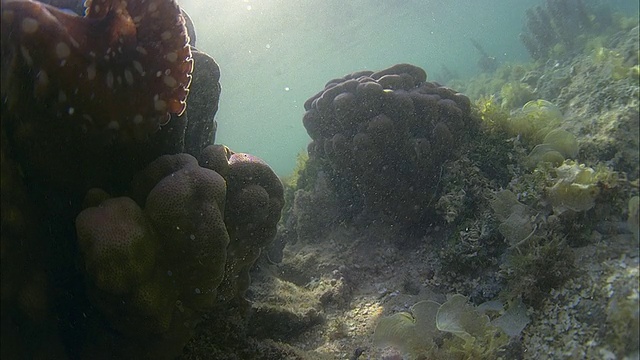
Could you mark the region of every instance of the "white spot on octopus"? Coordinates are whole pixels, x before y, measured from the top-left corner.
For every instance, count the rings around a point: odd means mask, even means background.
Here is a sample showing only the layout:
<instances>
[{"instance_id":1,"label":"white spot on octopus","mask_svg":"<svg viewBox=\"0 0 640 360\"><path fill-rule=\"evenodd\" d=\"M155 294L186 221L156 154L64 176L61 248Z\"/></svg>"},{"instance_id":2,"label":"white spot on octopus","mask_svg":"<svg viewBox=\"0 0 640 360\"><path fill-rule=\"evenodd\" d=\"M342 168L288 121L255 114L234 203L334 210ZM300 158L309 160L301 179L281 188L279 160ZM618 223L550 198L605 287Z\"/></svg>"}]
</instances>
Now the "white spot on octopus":
<instances>
[{"instance_id":1,"label":"white spot on octopus","mask_svg":"<svg viewBox=\"0 0 640 360\"><path fill-rule=\"evenodd\" d=\"M36 32L39 28L39 24L37 20L29 17L27 17L22 20L21 26L21 30L25 33L28 34L32 34Z\"/></svg>"},{"instance_id":2,"label":"white spot on octopus","mask_svg":"<svg viewBox=\"0 0 640 360\"><path fill-rule=\"evenodd\" d=\"M93 63L87 67L87 79L90 80L94 80L96 76L96 65L97 64Z\"/></svg>"},{"instance_id":3,"label":"white spot on octopus","mask_svg":"<svg viewBox=\"0 0 640 360\"><path fill-rule=\"evenodd\" d=\"M140 74L140 75L144 76L145 75L145 71L144 70L141 63L137 61L134 60L132 63L134 67Z\"/></svg>"},{"instance_id":4,"label":"white spot on octopus","mask_svg":"<svg viewBox=\"0 0 640 360\"><path fill-rule=\"evenodd\" d=\"M125 80L129 86L133 85L134 81L133 75L130 70L126 69L124 71L124 76Z\"/></svg>"},{"instance_id":5,"label":"white spot on octopus","mask_svg":"<svg viewBox=\"0 0 640 360\"><path fill-rule=\"evenodd\" d=\"M120 126L120 125L117 121L113 120L108 123L107 128L111 130L119 130Z\"/></svg>"},{"instance_id":6,"label":"white spot on octopus","mask_svg":"<svg viewBox=\"0 0 640 360\"><path fill-rule=\"evenodd\" d=\"M60 42L56 45L55 52L56 50L56 55L59 59L63 59L68 57L70 54L70 49L68 45L64 42Z\"/></svg>"},{"instance_id":7,"label":"white spot on octopus","mask_svg":"<svg viewBox=\"0 0 640 360\"><path fill-rule=\"evenodd\" d=\"M109 88L113 88L114 82L114 77L112 72L110 70L106 75L106 83Z\"/></svg>"},{"instance_id":8,"label":"white spot on octopus","mask_svg":"<svg viewBox=\"0 0 640 360\"><path fill-rule=\"evenodd\" d=\"M174 88L178 84L176 80L173 77L169 76L164 76L163 80L164 84L171 88Z\"/></svg>"},{"instance_id":9,"label":"white spot on octopus","mask_svg":"<svg viewBox=\"0 0 640 360\"><path fill-rule=\"evenodd\" d=\"M171 52L167 54L166 53L165 58L166 60L172 63L176 61L177 61L178 56L176 52Z\"/></svg>"},{"instance_id":10,"label":"white spot on octopus","mask_svg":"<svg viewBox=\"0 0 640 360\"><path fill-rule=\"evenodd\" d=\"M155 100L154 102L154 106L155 110L160 111L165 111L167 107L167 105L165 101L163 100Z\"/></svg>"},{"instance_id":11,"label":"white spot on octopus","mask_svg":"<svg viewBox=\"0 0 640 360\"><path fill-rule=\"evenodd\" d=\"M143 121L144 120L142 115L138 114L134 116L133 121L134 124L137 125L141 124Z\"/></svg>"}]
</instances>

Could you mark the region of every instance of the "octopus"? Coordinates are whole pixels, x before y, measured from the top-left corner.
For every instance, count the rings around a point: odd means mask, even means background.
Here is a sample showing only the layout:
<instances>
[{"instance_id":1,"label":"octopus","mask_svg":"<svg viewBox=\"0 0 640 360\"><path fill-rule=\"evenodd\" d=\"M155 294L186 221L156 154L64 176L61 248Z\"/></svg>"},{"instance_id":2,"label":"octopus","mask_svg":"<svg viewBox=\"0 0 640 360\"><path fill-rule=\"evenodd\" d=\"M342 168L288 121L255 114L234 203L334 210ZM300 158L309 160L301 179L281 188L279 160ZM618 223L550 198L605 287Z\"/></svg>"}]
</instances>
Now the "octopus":
<instances>
[{"instance_id":1,"label":"octopus","mask_svg":"<svg viewBox=\"0 0 640 360\"><path fill-rule=\"evenodd\" d=\"M172 114L181 115L185 110L193 66L193 62L185 20L175 0L86 0L85 16L81 16L37 1L27 0L2 0L1 46L2 50L2 99L10 113L20 112L25 103L24 97L43 110L47 120L77 124L83 133L105 137L140 140L147 138L168 122Z\"/></svg>"}]
</instances>

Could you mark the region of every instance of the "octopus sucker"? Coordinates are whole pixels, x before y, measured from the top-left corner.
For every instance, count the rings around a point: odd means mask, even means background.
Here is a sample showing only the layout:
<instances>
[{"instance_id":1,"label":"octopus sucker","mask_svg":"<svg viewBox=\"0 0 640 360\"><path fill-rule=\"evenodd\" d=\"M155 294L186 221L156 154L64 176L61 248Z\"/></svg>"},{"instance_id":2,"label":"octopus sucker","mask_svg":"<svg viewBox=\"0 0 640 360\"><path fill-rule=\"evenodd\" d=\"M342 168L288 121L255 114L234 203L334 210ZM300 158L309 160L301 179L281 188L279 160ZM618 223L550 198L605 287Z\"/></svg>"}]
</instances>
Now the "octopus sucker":
<instances>
[{"instance_id":1,"label":"octopus sucker","mask_svg":"<svg viewBox=\"0 0 640 360\"><path fill-rule=\"evenodd\" d=\"M144 68L143 68L141 63L137 61L134 60L132 63L132 64L136 70L140 75L144 76L145 74Z\"/></svg>"},{"instance_id":2,"label":"octopus sucker","mask_svg":"<svg viewBox=\"0 0 640 360\"><path fill-rule=\"evenodd\" d=\"M114 137L113 130L118 130L123 139L145 139L160 127L172 113L180 114L184 111L193 65L184 19L175 0L128 1L120 0L86 0L85 16L79 16L33 0L2 0L2 38L3 56L12 56L2 62L10 67L2 72L12 80L7 89L3 83L3 94L8 102L18 107L41 104L41 111L45 118L68 117L87 129L89 135ZM33 83L33 92L26 93L20 84ZM77 95L63 96L67 100L61 101L60 94L71 94L78 88ZM90 122L78 120L90 118Z\"/></svg>"}]
</instances>

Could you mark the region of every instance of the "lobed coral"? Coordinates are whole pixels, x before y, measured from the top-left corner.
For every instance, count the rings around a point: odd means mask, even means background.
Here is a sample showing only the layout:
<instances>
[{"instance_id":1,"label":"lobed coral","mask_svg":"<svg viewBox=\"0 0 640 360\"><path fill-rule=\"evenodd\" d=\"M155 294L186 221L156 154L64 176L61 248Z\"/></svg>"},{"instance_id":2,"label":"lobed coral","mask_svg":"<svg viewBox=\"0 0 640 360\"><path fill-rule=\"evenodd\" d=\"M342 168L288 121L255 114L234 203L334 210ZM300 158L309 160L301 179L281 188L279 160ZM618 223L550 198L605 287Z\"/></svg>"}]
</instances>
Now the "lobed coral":
<instances>
[{"instance_id":1,"label":"lobed coral","mask_svg":"<svg viewBox=\"0 0 640 360\"><path fill-rule=\"evenodd\" d=\"M205 147L199 162L189 154L166 155L158 158L134 178L130 190L132 197L109 198L98 203L90 198L102 198L94 191L89 193L86 203L93 205L81 212L76 219L79 246L86 269L88 290L91 300L120 334L125 345L134 340L145 340L151 334L159 334L168 344L174 338L174 353L183 347L203 312L235 299L242 299L249 283L248 270L262 250L274 237L283 201L282 185L271 169L261 160L246 154L234 153L223 145ZM150 353L149 341L141 341L139 347ZM130 352L142 350L127 348Z\"/></svg>"},{"instance_id":2,"label":"lobed coral","mask_svg":"<svg viewBox=\"0 0 640 360\"><path fill-rule=\"evenodd\" d=\"M133 180L131 187L132 197L104 198L98 190L90 192L85 203L91 205L79 214L76 220L79 246L85 266L87 287L90 299L117 332L113 341L125 349L128 354L154 354L165 357L154 349L157 343L148 339L152 333L164 340L163 352L177 354L190 337L203 312L235 299L242 299L249 283L248 270L262 250L274 237L283 201L282 187L277 177L263 161L246 154L236 154L221 145L204 148L200 163L189 154L165 155L154 161ZM91 354L100 349L99 344L89 350Z\"/></svg>"},{"instance_id":3,"label":"lobed coral","mask_svg":"<svg viewBox=\"0 0 640 360\"><path fill-rule=\"evenodd\" d=\"M521 40L534 60L545 59L549 56L575 53L583 45L585 33L594 33L611 27L613 20L611 10L605 6L596 7L581 0L547 0L545 4L533 7L527 10L524 29L520 36Z\"/></svg>"},{"instance_id":4,"label":"lobed coral","mask_svg":"<svg viewBox=\"0 0 640 360\"><path fill-rule=\"evenodd\" d=\"M307 100L305 106L304 125L313 141L309 146L309 158L319 161L344 205L351 215L366 219L370 216L403 226L410 226L424 223L435 195L442 166L447 159L454 157L461 144L478 129L478 122L471 115L471 106L468 97L435 83L427 82L424 70L409 64L400 64L378 72L362 71L328 82L324 90Z\"/></svg>"},{"instance_id":5,"label":"lobed coral","mask_svg":"<svg viewBox=\"0 0 640 360\"><path fill-rule=\"evenodd\" d=\"M89 291L93 301L104 311L114 328L133 336L139 333L165 333L171 325L177 301L181 302L183 309L199 310L212 307L216 297L216 289L222 280L227 247L229 239L223 220L226 186L224 179L214 171L199 167L194 157L184 154L161 157L149 166L168 175L158 177L142 208L131 198L123 197L106 200L81 212L76 219L79 247L83 256L88 277ZM182 157L180 167L174 168L175 157Z\"/></svg>"},{"instance_id":6,"label":"lobed coral","mask_svg":"<svg viewBox=\"0 0 640 360\"><path fill-rule=\"evenodd\" d=\"M224 172L224 177L228 185L224 220L230 239L224 277L219 296L220 301L229 301L243 297L250 284L249 271L260 255L262 249L268 246L276 235L276 225L280 219L282 209L284 205L284 190L282 184L277 176L265 162L254 156L242 153L226 152L230 155L228 159L228 170Z\"/></svg>"}]
</instances>

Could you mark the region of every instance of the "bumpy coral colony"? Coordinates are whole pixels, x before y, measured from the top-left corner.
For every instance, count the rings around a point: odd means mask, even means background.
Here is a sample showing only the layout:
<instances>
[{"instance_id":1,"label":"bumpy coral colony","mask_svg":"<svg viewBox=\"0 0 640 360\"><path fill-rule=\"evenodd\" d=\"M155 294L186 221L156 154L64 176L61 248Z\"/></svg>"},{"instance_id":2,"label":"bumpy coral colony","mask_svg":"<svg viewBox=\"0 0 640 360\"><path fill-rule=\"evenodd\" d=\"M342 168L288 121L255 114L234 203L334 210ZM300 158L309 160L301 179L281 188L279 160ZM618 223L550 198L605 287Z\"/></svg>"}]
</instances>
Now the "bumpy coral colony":
<instances>
[{"instance_id":1,"label":"bumpy coral colony","mask_svg":"<svg viewBox=\"0 0 640 360\"><path fill-rule=\"evenodd\" d=\"M379 72L362 71L328 82L324 89L305 103L304 125L313 142L309 146L309 157L321 161L342 201L359 216L387 217L395 223L407 226L418 224L428 224L429 205L434 199L442 165L478 127L478 121L471 116L470 100L465 96L439 84L426 81L427 75L423 69L409 64L399 64Z\"/></svg>"}]
</instances>

